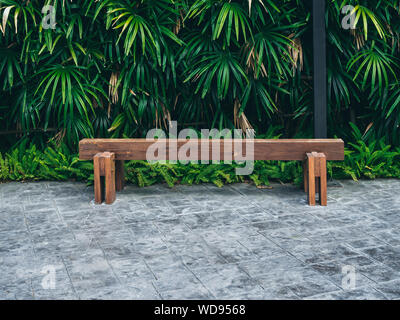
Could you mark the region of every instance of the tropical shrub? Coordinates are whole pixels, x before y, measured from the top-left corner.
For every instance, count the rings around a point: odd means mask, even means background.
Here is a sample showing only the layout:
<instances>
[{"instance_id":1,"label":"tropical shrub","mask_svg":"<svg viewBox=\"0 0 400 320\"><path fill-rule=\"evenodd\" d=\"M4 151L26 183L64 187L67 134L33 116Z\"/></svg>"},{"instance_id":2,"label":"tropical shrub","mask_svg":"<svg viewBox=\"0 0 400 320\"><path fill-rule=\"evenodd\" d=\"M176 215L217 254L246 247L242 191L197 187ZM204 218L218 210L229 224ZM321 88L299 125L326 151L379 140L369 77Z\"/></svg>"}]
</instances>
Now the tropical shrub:
<instances>
[{"instance_id":1,"label":"tropical shrub","mask_svg":"<svg viewBox=\"0 0 400 320\"><path fill-rule=\"evenodd\" d=\"M260 187L269 184L271 180L286 183L293 182L297 185L301 185L303 178L302 166L300 162L292 161L287 162L279 161L255 161L254 170L250 176L237 176L235 169L239 164L212 164L208 165L192 164L163 164L159 163L151 164L145 161L128 161L126 165L126 177L128 182L143 187L158 183L166 183L171 187L177 184L184 184L188 185L204 183L212 183L220 187L226 184L241 182L251 182ZM7 153L0 155L0 182L15 181L44 180L57 180L61 181L70 180L87 181L90 185L93 181L93 163L88 161L79 161L77 155L71 152L65 144L58 146L53 144L48 146L42 151L38 150L34 144L29 144L26 138L16 147ZM400 148L390 152L390 146L384 144L383 140L376 142L372 141L368 142L363 136L357 143L353 143L345 150L345 162L328 162L328 174L329 178L350 179L357 180L361 178L400 178Z\"/></svg>"},{"instance_id":2,"label":"tropical shrub","mask_svg":"<svg viewBox=\"0 0 400 320\"><path fill-rule=\"evenodd\" d=\"M150 128L167 126L169 120L177 120L181 127L206 128L254 128L260 137L272 126L281 126L281 137L312 137L313 104L312 99L312 37L311 0L131 0L69 0L0 0L0 124L1 148L5 151L25 136L43 150L47 141L64 142L75 152L78 139L85 137L144 137ZM355 123L362 132L372 131L387 144L400 146L400 112L399 53L400 25L398 0L327 0L327 10L329 134L352 140L350 122ZM56 15L55 29L45 29L42 24L44 4L54 5ZM342 8L349 4L354 6L356 29L344 30Z\"/></svg>"}]
</instances>

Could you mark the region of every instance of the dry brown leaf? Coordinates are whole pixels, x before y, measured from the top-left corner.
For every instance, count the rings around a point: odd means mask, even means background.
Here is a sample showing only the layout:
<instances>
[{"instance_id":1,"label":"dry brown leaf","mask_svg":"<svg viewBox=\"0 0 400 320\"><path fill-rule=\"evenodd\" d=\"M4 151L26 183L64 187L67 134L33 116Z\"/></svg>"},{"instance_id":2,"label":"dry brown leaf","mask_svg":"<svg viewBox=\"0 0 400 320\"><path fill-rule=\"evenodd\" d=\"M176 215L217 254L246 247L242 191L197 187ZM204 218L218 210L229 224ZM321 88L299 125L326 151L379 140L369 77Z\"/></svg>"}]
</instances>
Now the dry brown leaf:
<instances>
[{"instance_id":1,"label":"dry brown leaf","mask_svg":"<svg viewBox=\"0 0 400 320\"><path fill-rule=\"evenodd\" d=\"M303 70L304 62L304 57L303 52L302 43L300 38L296 38L292 40L291 46L288 47L288 51L290 55L292 60L293 70L293 75L298 67L299 67L301 72ZM291 33L288 38L292 39L295 35Z\"/></svg>"},{"instance_id":2,"label":"dry brown leaf","mask_svg":"<svg viewBox=\"0 0 400 320\"><path fill-rule=\"evenodd\" d=\"M270 186L261 185L256 187L259 189L273 189L273 187L271 186Z\"/></svg>"},{"instance_id":3,"label":"dry brown leaf","mask_svg":"<svg viewBox=\"0 0 400 320\"><path fill-rule=\"evenodd\" d=\"M109 82L109 95L113 104L117 104L119 100L118 89L118 85L119 73L120 75L119 71L116 71L112 72Z\"/></svg>"},{"instance_id":4,"label":"dry brown leaf","mask_svg":"<svg viewBox=\"0 0 400 320\"><path fill-rule=\"evenodd\" d=\"M9 6L5 8L3 14L2 25L2 29L3 35L5 35L6 25L8 18L9 15L11 10L14 6Z\"/></svg>"},{"instance_id":5,"label":"dry brown leaf","mask_svg":"<svg viewBox=\"0 0 400 320\"><path fill-rule=\"evenodd\" d=\"M234 124L236 128L240 128L243 131L244 135L247 131L248 130L252 130L253 128L243 111L239 117L240 107L241 109L241 104L238 98L236 98L234 104Z\"/></svg>"}]
</instances>

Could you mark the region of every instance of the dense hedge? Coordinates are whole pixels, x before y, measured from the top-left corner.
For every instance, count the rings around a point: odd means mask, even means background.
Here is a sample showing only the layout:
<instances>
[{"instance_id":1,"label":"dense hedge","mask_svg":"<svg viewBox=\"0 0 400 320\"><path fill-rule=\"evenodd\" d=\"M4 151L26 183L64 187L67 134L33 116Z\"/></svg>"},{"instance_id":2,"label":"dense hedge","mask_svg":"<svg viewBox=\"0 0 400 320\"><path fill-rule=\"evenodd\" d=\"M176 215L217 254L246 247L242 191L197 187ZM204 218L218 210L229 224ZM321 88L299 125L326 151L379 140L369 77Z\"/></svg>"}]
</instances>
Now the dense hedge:
<instances>
[{"instance_id":1,"label":"dense hedge","mask_svg":"<svg viewBox=\"0 0 400 320\"><path fill-rule=\"evenodd\" d=\"M286 137L312 137L312 37L311 0L138 0L134 1L114 0L46 0L0 0L0 133L2 150L7 149L26 134L38 147L50 139L65 142L76 151L76 143L80 137L142 137L151 127L165 127L170 119L177 120L182 127L207 128L217 127L242 128L254 127L260 138L272 128ZM328 31L329 135L348 139L351 134L349 122L356 123L360 130L394 145L400 145L398 64L400 31L399 2L391 0L327 0L326 22ZM41 22L44 2L56 7L56 29L43 29ZM348 4L355 5L356 30L343 30L341 8Z\"/></svg>"},{"instance_id":2,"label":"dense hedge","mask_svg":"<svg viewBox=\"0 0 400 320\"><path fill-rule=\"evenodd\" d=\"M188 184L213 183L218 186L231 183L248 181L260 186L269 184L270 180L285 182L293 182L300 185L303 178L301 163L297 161L286 162L276 161L255 161L254 170L250 176L237 176L235 170L238 165L218 164L205 165L197 164L150 164L145 161L131 161L126 163L127 175L127 181L140 186L146 186L161 182L166 183L171 187L176 184ZM0 154L0 182L35 180L73 180L93 182L93 163L89 161L79 161L78 156L72 152L64 143L60 146L48 146L42 151L38 150L35 145L31 144L25 139L15 148L4 154ZM383 142L368 142L361 139L355 144L351 144L349 149L345 150L345 162L328 162L328 174L329 178L347 179L351 178L355 180L362 178L372 179L377 178L400 178L400 148L394 151L390 151L390 146L386 146Z\"/></svg>"}]
</instances>

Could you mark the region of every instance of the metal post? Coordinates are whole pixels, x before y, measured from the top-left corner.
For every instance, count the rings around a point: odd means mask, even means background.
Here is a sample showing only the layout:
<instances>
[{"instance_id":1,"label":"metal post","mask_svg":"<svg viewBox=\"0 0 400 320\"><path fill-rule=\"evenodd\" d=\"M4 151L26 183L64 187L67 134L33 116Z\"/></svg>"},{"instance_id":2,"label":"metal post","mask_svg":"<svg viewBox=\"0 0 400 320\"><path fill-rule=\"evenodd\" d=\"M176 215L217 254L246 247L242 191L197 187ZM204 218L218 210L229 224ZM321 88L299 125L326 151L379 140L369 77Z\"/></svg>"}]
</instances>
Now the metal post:
<instances>
[{"instance_id":1,"label":"metal post","mask_svg":"<svg viewBox=\"0 0 400 320\"><path fill-rule=\"evenodd\" d=\"M313 24L314 70L314 134L315 138L327 138L327 81L326 58L326 46L325 13L325 0L313 0Z\"/></svg>"}]
</instances>

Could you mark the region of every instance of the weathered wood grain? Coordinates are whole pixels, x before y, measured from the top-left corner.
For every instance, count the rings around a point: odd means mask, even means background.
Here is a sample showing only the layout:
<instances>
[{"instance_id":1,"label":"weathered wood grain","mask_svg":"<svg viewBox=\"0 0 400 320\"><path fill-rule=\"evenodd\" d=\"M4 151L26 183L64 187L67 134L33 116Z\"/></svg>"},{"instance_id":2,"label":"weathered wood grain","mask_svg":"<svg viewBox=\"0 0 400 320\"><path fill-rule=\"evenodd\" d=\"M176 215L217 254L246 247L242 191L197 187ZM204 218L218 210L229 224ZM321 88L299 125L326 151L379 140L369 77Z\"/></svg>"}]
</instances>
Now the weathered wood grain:
<instances>
[{"instance_id":1,"label":"weathered wood grain","mask_svg":"<svg viewBox=\"0 0 400 320\"><path fill-rule=\"evenodd\" d=\"M93 159L94 163L94 187L95 199L95 203L100 204L102 203L102 189L101 176L105 174L103 173L102 172L102 168L101 170L102 164L101 153L99 153L95 155Z\"/></svg>"},{"instance_id":2,"label":"weathered wood grain","mask_svg":"<svg viewBox=\"0 0 400 320\"><path fill-rule=\"evenodd\" d=\"M325 158L323 154L320 154L319 160L320 164L320 174L319 195L320 205L323 206L327 206L327 175L326 156Z\"/></svg>"},{"instance_id":3,"label":"weathered wood grain","mask_svg":"<svg viewBox=\"0 0 400 320\"><path fill-rule=\"evenodd\" d=\"M304 188L308 196L308 201L310 206L314 206L316 203L316 193L320 194L319 195L319 203L323 206L327 206L327 181L326 158L323 153L312 152L306 154L306 158L303 169L304 171Z\"/></svg>"},{"instance_id":4,"label":"weathered wood grain","mask_svg":"<svg viewBox=\"0 0 400 320\"><path fill-rule=\"evenodd\" d=\"M107 153L103 153L105 165L105 200L106 204L111 204L115 201L116 197L115 178L115 157L114 153L110 153L106 152Z\"/></svg>"},{"instance_id":5,"label":"weathered wood grain","mask_svg":"<svg viewBox=\"0 0 400 320\"><path fill-rule=\"evenodd\" d=\"M311 154L313 153L307 153L307 164L308 170L307 168L308 176L308 184L307 182L308 188L308 201L310 206L315 206L316 202L315 189L315 180L316 182L315 175L315 157Z\"/></svg>"},{"instance_id":6,"label":"weathered wood grain","mask_svg":"<svg viewBox=\"0 0 400 320\"><path fill-rule=\"evenodd\" d=\"M249 160L304 160L306 153L313 152L324 153L327 160L344 160L344 142L340 139L294 139L278 140L254 139L254 149L246 148L246 140L181 140L173 139L157 140L135 139L85 139L80 141L79 150L79 155L81 160L92 160L95 155L100 152L114 152L116 160L146 160L146 153L149 147L157 141L165 144L159 148L158 152L165 152L166 156L164 160L174 160L174 154L183 146L197 148L197 152L187 153L186 155L188 160L199 160L201 157L201 146L208 156L210 160L217 160L215 155L219 156L219 160L233 159L234 160L243 160L244 157ZM240 149L235 153L234 143Z\"/></svg>"}]
</instances>

